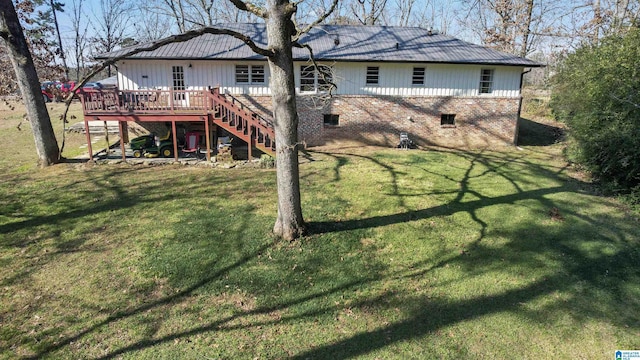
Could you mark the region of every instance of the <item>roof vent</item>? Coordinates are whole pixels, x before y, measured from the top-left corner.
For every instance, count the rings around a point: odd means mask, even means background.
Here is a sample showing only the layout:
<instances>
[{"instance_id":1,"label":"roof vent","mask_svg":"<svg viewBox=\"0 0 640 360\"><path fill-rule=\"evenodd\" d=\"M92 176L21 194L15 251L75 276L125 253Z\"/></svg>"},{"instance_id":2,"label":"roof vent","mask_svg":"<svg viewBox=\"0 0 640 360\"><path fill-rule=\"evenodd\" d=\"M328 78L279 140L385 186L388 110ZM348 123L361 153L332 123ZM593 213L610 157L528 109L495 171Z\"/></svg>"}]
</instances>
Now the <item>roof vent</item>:
<instances>
[{"instance_id":1,"label":"roof vent","mask_svg":"<svg viewBox=\"0 0 640 360\"><path fill-rule=\"evenodd\" d=\"M396 43L395 48L396 46L397 51L398 50L400 46L399 43Z\"/></svg>"},{"instance_id":2,"label":"roof vent","mask_svg":"<svg viewBox=\"0 0 640 360\"><path fill-rule=\"evenodd\" d=\"M337 46L340 44L340 40L338 36L336 36L336 38L334 40L334 45Z\"/></svg>"}]
</instances>

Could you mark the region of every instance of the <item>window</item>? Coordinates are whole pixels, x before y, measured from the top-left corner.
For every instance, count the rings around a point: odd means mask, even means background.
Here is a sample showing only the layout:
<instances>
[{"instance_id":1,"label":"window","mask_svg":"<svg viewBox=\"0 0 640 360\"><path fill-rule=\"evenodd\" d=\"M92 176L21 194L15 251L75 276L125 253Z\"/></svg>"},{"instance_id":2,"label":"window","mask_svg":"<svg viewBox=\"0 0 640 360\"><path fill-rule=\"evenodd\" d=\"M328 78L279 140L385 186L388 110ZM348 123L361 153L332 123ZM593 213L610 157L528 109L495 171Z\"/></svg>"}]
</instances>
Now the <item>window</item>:
<instances>
[{"instance_id":1,"label":"window","mask_svg":"<svg viewBox=\"0 0 640 360\"><path fill-rule=\"evenodd\" d=\"M455 126L455 118L456 114L441 114L441 126Z\"/></svg>"},{"instance_id":2,"label":"window","mask_svg":"<svg viewBox=\"0 0 640 360\"><path fill-rule=\"evenodd\" d=\"M318 90L324 92L328 92L330 89L332 81L333 83L332 69L328 66L323 65L319 65L318 68L319 72L318 73Z\"/></svg>"},{"instance_id":3,"label":"window","mask_svg":"<svg viewBox=\"0 0 640 360\"><path fill-rule=\"evenodd\" d=\"M367 86L378 85L379 83L379 67L375 66L377 67L367 67L366 78L366 84Z\"/></svg>"},{"instance_id":4,"label":"window","mask_svg":"<svg viewBox=\"0 0 640 360\"><path fill-rule=\"evenodd\" d=\"M339 115L337 114L324 114L324 125L327 126L338 126L339 124Z\"/></svg>"},{"instance_id":5,"label":"window","mask_svg":"<svg viewBox=\"0 0 640 360\"><path fill-rule=\"evenodd\" d=\"M184 100L185 96L185 92L184 92L186 88L185 83L184 70L183 66L172 66L172 81L173 85L172 87L174 91L174 100Z\"/></svg>"},{"instance_id":6,"label":"window","mask_svg":"<svg viewBox=\"0 0 640 360\"><path fill-rule=\"evenodd\" d=\"M251 83L254 84L261 84L265 83L265 69L264 65L252 65L251 68Z\"/></svg>"},{"instance_id":7,"label":"window","mask_svg":"<svg viewBox=\"0 0 640 360\"><path fill-rule=\"evenodd\" d=\"M306 92L315 91L315 68L311 64L306 66L301 66L300 85L300 92Z\"/></svg>"},{"instance_id":8,"label":"window","mask_svg":"<svg viewBox=\"0 0 640 360\"><path fill-rule=\"evenodd\" d=\"M482 69L481 72L481 77L479 91L480 94L487 94L492 93L492 89L493 77L494 70L492 69Z\"/></svg>"},{"instance_id":9,"label":"window","mask_svg":"<svg viewBox=\"0 0 640 360\"><path fill-rule=\"evenodd\" d=\"M318 72L313 65L303 65L300 69L300 92L313 92L318 91L322 92L329 91L333 79L332 74L332 70L329 66L323 65L318 65Z\"/></svg>"},{"instance_id":10,"label":"window","mask_svg":"<svg viewBox=\"0 0 640 360\"><path fill-rule=\"evenodd\" d=\"M425 68L423 67L413 67L412 85L424 85L425 83Z\"/></svg>"},{"instance_id":11,"label":"window","mask_svg":"<svg viewBox=\"0 0 640 360\"><path fill-rule=\"evenodd\" d=\"M265 84L265 69L264 65L236 65L235 70L236 84Z\"/></svg>"},{"instance_id":12,"label":"window","mask_svg":"<svg viewBox=\"0 0 640 360\"><path fill-rule=\"evenodd\" d=\"M247 65L236 65L235 69L236 83L249 83L249 66Z\"/></svg>"}]
</instances>

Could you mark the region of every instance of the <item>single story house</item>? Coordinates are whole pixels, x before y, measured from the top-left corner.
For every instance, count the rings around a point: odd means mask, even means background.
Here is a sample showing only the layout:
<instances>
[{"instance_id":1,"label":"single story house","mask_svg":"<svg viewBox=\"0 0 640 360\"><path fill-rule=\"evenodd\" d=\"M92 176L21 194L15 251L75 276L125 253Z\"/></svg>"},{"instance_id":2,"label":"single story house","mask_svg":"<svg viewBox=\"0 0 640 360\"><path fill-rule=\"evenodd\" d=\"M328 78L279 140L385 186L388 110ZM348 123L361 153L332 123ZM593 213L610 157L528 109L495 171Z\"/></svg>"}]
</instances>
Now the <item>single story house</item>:
<instances>
[{"instance_id":1,"label":"single story house","mask_svg":"<svg viewBox=\"0 0 640 360\"><path fill-rule=\"evenodd\" d=\"M319 25L301 37L300 42L311 47L320 72L313 66L307 49L294 48L294 68L299 117L299 136L309 147L339 140L350 140L368 144L397 145L400 132L407 132L413 141L419 144L453 147L513 144L517 139L521 95L522 77L527 68L545 66L537 62L470 43L423 28L412 27L334 25ZM137 53L116 62L119 94L117 116L96 104L85 105L85 112L90 119L152 122L151 111L155 106L146 94L147 105L143 107L137 102L141 94L173 92L165 97L174 111L168 112L158 121L187 120L203 121L208 125L228 130L222 121L217 101L224 98L246 112L240 119L261 118L264 126L269 127L270 110L269 67L265 58L253 52L242 41L227 35L205 34L184 42L168 44L155 50ZM266 47L267 40L265 24L238 23L219 26L246 34L259 46ZM196 109L209 109L193 117L184 118L176 109ZM100 55L97 59L109 59L121 56L132 49L127 48ZM259 131L250 126L245 132L260 137ZM202 99L212 92L212 87L219 99ZM329 82L337 86L328 96ZM237 109L230 105L224 110L232 113ZM123 106L123 100L130 99L130 107ZM126 94L135 94L135 102Z\"/></svg>"}]
</instances>

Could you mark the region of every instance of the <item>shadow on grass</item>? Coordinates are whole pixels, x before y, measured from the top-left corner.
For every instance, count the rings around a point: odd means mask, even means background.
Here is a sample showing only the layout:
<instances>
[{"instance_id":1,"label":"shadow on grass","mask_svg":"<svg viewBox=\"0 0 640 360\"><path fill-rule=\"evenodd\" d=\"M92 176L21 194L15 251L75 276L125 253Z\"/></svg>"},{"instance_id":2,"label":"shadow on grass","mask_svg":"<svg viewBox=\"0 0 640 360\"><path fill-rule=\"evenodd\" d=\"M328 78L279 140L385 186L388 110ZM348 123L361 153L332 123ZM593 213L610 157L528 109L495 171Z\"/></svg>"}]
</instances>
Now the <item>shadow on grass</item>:
<instances>
[{"instance_id":1,"label":"shadow on grass","mask_svg":"<svg viewBox=\"0 0 640 360\"><path fill-rule=\"evenodd\" d=\"M178 304L194 294L219 292L230 284L238 285L261 302L253 309L236 309L234 313L159 336L144 336L111 350L99 359L110 359L207 332L226 332L278 324L294 324L330 314L336 310L335 302L361 289L379 286L395 279L418 278L445 266L459 267L468 278L492 274L497 269L506 269L530 278L517 286L497 292L460 299L416 295L409 287L395 293L377 291L359 297L350 304L351 308L383 313L394 308L403 313L403 318L372 330L347 334L338 340L307 348L289 356L296 359L332 359L362 356L394 344L419 338L454 324L497 313L511 312L544 324L557 313L568 313L579 322L597 319L640 330L639 310L624 301L631 294L626 286L640 281L640 255L634 233L623 227L611 230L607 219L582 213L577 206L554 200L554 195L565 193L581 196L580 186L567 178L562 167L544 166L528 160L525 155L498 155L486 152L459 152L442 150L440 160L459 159L451 173L433 169L425 158L431 154L424 152L406 153L393 162L383 156L358 154L320 154L333 159L332 176L323 180L329 184L343 180L345 168L358 161L368 162L385 174L390 183L388 193L404 211L383 215L363 217L353 216L343 221L316 221L308 223L312 236L293 245L264 240L271 222L256 215L256 207L244 204L224 204L230 200L208 200L206 207L222 209L194 219L190 211L173 229L180 235L167 238L162 247L148 249L146 255L155 276L166 279L180 291L121 311L115 311L104 319L72 335L44 344L34 358L55 355L57 351L125 319ZM444 250L432 258L418 258L406 267L390 270L376 257L375 249L365 248L361 243L377 228L466 213L480 230L468 251L454 255ZM543 209L556 208L573 226L553 226L546 222L522 221L502 234L499 227L489 228L490 222L480 210L499 205L509 206L533 201ZM420 193L406 193L401 181L412 175L414 171L456 186L441 190L424 187ZM434 206L412 209L408 197L446 196L449 200ZM476 182L488 178L506 184L499 194L489 194ZM522 305L557 292L566 293L566 298L547 301L539 307L530 308ZM483 242L489 231L507 240L500 247ZM151 198L166 203L161 190L150 185ZM271 319L262 319L257 315L266 315L283 310L284 315ZM604 250L592 251L592 241L611 246ZM342 256L359 254L356 260L343 261ZM36 225L58 219L48 217L36 221ZM235 212L245 217L239 221L231 220ZM527 175L546 183L531 183ZM401 166L413 167L411 174L402 170ZM61 219L74 218L76 209ZM227 235L213 235L217 231L225 231ZM299 252L287 247L300 246ZM121 197L133 196L125 191Z\"/></svg>"},{"instance_id":2,"label":"shadow on grass","mask_svg":"<svg viewBox=\"0 0 640 360\"><path fill-rule=\"evenodd\" d=\"M565 132L563 128L535 121L530 119L520 118L519 121L519 127L518 146L547 146L552 145L560 141L564 138Z\"/></svg>"}]
</instances>

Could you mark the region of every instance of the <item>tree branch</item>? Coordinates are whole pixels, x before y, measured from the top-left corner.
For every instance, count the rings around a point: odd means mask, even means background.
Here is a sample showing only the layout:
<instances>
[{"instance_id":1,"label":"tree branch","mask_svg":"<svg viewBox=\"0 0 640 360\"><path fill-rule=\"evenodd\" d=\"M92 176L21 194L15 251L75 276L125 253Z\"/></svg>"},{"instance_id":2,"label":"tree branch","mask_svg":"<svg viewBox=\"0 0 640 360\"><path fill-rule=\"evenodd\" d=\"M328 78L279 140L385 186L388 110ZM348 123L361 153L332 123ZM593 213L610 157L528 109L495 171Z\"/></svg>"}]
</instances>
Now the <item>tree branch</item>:
<instances>
[{"instance_id":1,"label":"tree branch","mask_svg":"<svg viewBox=\"0 0 640 360\"><path fill-rule=\"evenodd\" d=\"M327 78L325 71L321 70L315 59L312 48L307 44L301 44L296 41L291 43L294 47L307 49L309 52L310 61L311 61L313 65L315 70L321 75L324 82L329 84L329 89L328 96L330 99L333 95L333 89L337 89L337 85L333 81L333 75L331 79Z\"/></svg>"},{"instance_id":2,"label":"tree branch","mask_svg":"<svg viewBox=\"0 0 640 360\"><path fill-rule=\"evenodd\" d=\"M259 17L266 19L268 16L267 12L262 8L251 3L242 1L243 0L229 0L234 6L240 10L249 12Z\"/></svg>"},{"instance_id":3,"label":"tree branch","mask_svg":"<svg viewBox=\"0 0 640 360\"><path fill-rule=\"evenodd\" d=\"M332 4L329 10L316 19L316 20L303 29L302 30L298 30L297 33L292 40L295 44L297 42L300 37L308 32L315 26L319 24L325 20L336 8L339 0L333 0Z\"/></svg>"}]
</instances>

